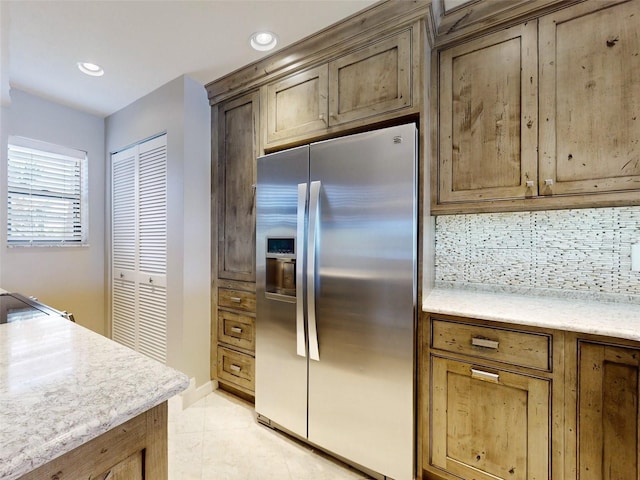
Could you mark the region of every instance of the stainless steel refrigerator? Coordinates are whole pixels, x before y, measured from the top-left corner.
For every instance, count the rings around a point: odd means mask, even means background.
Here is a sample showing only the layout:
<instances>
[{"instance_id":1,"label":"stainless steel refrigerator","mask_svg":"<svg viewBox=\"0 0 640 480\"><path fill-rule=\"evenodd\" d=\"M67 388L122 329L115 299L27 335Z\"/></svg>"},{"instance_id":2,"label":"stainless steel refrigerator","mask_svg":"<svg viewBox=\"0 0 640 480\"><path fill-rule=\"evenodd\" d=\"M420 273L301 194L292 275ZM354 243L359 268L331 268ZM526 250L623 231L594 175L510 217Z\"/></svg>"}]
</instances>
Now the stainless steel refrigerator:
<instances>
[{"instance_id":1,"label":"stainless steel refrigerator","mask_svg":"<svg viewBox=\"0 0 640 480\"><path fill-rule=\"evenodd\" d=\"M256 377L255 404L259 421L292 434L371 473L399 480L414 478L414 388L417 275L417 135L414 123L315 143L259 157L257 173L257 257Z\"/></svg>"}]
</instances>

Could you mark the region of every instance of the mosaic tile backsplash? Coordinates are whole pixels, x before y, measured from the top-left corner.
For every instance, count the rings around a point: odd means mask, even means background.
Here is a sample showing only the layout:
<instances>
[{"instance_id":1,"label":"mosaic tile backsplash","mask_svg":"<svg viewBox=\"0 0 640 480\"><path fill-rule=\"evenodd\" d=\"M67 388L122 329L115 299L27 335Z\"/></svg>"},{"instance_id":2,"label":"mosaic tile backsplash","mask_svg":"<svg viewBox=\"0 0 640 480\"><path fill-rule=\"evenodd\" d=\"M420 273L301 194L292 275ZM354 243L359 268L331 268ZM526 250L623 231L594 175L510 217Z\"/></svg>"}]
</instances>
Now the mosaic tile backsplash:
<instances>
[{"instance_id":1,"label":"mosaic tile backsplash","mask_svg":"<svg viewBox=\"0 0 640 480\"><path fill-rule=\"evenodd\" d=\"M640 272L631 271L631 244L640 243L640 206L626 207L560 210L532 212L450 215L436 216L435 255L435 285L460 288L471 288L568 296L584 296L613 301L640 301Z\"/></svg>"}]
</instances>

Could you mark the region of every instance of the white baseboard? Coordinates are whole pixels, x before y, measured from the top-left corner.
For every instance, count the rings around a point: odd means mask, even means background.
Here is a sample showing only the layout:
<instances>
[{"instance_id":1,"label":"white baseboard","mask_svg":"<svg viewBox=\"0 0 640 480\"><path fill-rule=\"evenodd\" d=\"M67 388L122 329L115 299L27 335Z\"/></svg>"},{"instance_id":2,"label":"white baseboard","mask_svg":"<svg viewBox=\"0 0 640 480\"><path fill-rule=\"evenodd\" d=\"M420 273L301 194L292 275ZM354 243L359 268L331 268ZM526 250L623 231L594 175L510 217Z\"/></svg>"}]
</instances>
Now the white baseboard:
<instances>
[{"instance_id":1,"label":"white baseboard","mask_svg":"<svg viewBox=\"0 0 640 480\"><path fill-rule=\"evenodd\" d=\"M217 380L213 380L206 382L200 386L196 387L194 378L191 378L189 385L186 390L169 400L174 403L173 407L179 410L183 410L187 408L210 393L218 388L218 384Z\"/></svg>"}]
</instances>

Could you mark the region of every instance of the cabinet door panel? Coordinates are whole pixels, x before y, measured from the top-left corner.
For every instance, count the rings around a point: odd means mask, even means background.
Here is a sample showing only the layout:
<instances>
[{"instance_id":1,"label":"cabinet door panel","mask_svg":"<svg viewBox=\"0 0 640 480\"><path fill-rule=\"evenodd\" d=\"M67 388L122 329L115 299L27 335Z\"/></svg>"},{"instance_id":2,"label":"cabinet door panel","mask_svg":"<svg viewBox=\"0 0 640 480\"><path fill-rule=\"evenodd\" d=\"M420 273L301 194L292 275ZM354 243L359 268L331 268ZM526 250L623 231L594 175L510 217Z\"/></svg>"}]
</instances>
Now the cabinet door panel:
<instances>
[{"instance_id":1,"label":"cabinet door panel","mask_svg":"<svg viewBox=\"0 0 640 480\"><path fill-rule=\"evenodd\" d=\"M111 468L109 471L97 476L95 480L144 480L143 465L143 457L142 452L137 452L128 458Z\"/></svg>"},{"instance_id":2,"label":"cabinet door panel","mask_svg":"<svg viewBox=\"0 0 640 480\"><path fill-rule=\"evenodd\" d=\"M267 119L266 123L267 135L267 143L275 142L280 140L327 128L328 104L327 100L328 86L328 68L326 64L291 76L274 83L267 85Z\"/></svg>"},{"instance_id":3,"label":"cabinet door panel","mask_svg":"<svg viewBox=\"0 0 640 480\"><path fill-rule=\"evenodd\" d=\"M340 58L329 63L329 125L332 126L410 106L412 102L411 93L411 31L406 31Z\"/></svg>"},{"instance_id":4,"label":"cabinet door panel","mask_svg":"<svg viewBox=\"0 0 640 480\"><path fill-rule=\"evenodd\" d=\"M550 382L545 379L491 369L487 371L472 364L431 355L431 380L432 402L430 416L432 432L430 462L433 466L463 478L473 478L479 480L511 479L516 480L548 479L550 443L549 425L550 413Z\"/></svg>"},{"instance_id":5,"label":"cabinet door panel","mask_svg":"<svg viewBox=\"0 0 640 480\"><path fill-rule=\"evenodd\" d=\"M640 350L628 348L580 342L579 346L578 431L578 471L580 480L599 480L638 479L639 469L638 436L640 432L638 396L639 391L640 359Z\"/></svg>"},{"instance_id":6,"label":"cabinet door panel","mask_svg":"<svg viewBox=\"0 0 640 480\"><path fill-rule=\"evenodd\" d=\"M440 101L439 201L443 203L457 201L484 200L507 198L521 198L535 194L535 188L527 188L527 182L537 179L537 97L537 33L535 21L485 37L481 40L464 44L440 52Z\"/></svg>"},{"instance_id":7,"label":"cabinet door panel","mask_svg":"<svg viewBox=\"0 0 640 480\"><path fill-rule=\"evenodd\" d=\"M219 106L218 115L219 142L218 151L218 272L219 278L248 281L255 281L255 162L258 155L258 94L255 92Z\"/></svg>"},{"instance_id":8,"label":"cabinet door panel","mask_svg":"<svg viewBox=\"0 0 640 480\"><path fill-rule=\"evenodd\" d=\"M634 1L615 5L597 0L589 2L540 18L540 115L542 119L540 130L541 163L540 168L540 194L593 193L640 188L640 54L640 2Z\"/></svg>"}]
</instances>

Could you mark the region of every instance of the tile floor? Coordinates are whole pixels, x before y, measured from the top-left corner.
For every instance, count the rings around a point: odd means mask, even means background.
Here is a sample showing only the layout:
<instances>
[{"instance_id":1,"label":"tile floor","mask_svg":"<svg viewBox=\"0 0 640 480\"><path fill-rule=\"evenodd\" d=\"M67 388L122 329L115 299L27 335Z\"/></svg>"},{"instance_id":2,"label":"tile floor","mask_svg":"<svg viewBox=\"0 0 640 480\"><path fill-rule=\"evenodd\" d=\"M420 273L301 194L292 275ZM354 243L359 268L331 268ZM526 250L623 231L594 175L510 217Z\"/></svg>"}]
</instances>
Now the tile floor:
<instances>
[{"instance_id":1,"label":"tile floor","mask_svg":"<svg viewBox=\"0 0 640 480\"><path fill-rule=\"evenodd\" d=\"M216 390L188 408L182 411L169 401L168 434L169 462L169 480L338 480L365 479L369 477L279 433L257 423L252 405L221 390Z\"/></svg>"}]
</instances>

